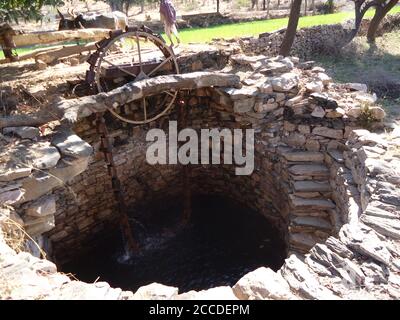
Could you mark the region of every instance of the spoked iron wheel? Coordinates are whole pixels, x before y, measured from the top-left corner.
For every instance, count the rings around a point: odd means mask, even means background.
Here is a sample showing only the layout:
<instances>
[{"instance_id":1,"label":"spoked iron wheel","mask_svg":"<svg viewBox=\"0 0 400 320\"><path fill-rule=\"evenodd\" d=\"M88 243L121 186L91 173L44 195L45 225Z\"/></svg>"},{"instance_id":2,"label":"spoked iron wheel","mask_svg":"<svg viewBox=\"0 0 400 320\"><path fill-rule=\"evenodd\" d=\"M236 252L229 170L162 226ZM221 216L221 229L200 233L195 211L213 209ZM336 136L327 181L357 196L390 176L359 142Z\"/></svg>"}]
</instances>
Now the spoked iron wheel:
<instances>
[{"instance_id":1,"label":"spoked iron wheel","mask_svg":"<svg viewBox=\"0 0 400 320\"><path fill-rule=\"evenodd\" d=\"M98 49L93 57L88 60L91 66L87 76L95 86L98 92L106 92L121 86L132 81L138 81L159 75L174 74L179 74L179 68L174 53L159 36L139 29L133 30L128 30L125 32L114 32L109 39L104 39L98 43ZM140 100L136 100L116 109L108 109L114 116L123 121L133 124L145 124L155 120L163 116L170 110L173 105L178 93L177 91L167 90L159 94L145 97Z\"/></svg>"}]
</instances>

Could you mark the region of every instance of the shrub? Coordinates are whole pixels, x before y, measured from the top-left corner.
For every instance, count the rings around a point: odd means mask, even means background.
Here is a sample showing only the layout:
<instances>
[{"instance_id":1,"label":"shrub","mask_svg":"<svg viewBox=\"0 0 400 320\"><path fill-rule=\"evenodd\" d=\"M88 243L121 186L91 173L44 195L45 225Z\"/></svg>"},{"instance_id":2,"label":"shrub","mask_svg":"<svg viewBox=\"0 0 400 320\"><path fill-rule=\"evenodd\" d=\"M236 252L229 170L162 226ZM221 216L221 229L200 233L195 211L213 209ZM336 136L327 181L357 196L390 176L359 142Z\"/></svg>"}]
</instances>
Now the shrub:
<instances>
[{"instance_id":1,"label":"shrub","mask_svg":"<svg viewBox=\"0 0 400 320\"><path fill-rule=\"evenodd\" d=\"M330 14L334 13L338 11L338 7L334 4L333 0L327 0L326 2L317 4L315 7L317 12L321 14Z\"/></svg>"}]
</instances>

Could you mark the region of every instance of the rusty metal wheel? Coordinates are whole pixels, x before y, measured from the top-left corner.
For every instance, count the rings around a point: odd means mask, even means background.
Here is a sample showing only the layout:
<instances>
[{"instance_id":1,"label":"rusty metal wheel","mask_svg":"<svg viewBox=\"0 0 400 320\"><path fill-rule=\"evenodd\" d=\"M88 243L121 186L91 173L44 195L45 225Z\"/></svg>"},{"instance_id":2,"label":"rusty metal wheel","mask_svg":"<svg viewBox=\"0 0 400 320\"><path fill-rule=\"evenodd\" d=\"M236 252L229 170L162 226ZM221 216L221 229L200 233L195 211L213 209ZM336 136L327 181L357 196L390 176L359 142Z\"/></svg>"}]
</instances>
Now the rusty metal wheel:
<instances>
[{"instance_id":1,"label":"rusty metal wheel","mask_svg":"<svg viewBox=\"0 0 400 320\"><path fill-rule=\"evenodd\" d=\"M93 84L97 92L106 92L121 86L131 81L138 81L159 75L172 74L179 74L179 68L174 54L171 48L169 48L160 36L145 30L135 29L130 28L126 32L118 31L111 33L110 38L102 40L98 44L98 50L90 57L88 61L91 65L87 75L88 82ZM140 101L134 101L121 107L114 109L109 109L110 113L119 119L132 124L145 124L155 120L163 116L170 110L173 105L178 93L177 91L167 90L159 94L142 98Z\"/></svg>"}]
</instances>

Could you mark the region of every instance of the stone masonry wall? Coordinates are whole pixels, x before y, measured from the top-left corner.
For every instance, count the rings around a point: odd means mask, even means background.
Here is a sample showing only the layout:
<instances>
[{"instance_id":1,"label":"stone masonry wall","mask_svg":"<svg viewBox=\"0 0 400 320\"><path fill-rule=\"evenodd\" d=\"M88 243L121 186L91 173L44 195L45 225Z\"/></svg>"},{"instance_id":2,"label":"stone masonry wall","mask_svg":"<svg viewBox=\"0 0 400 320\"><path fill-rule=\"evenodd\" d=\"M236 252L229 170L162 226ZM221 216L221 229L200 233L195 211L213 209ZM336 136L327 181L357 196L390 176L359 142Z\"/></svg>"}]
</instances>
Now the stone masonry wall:
<instances>
[{"instance_id":1,"label":"stone masonry wall","mask_svg":"<svg viewBox=\"0 0 400 320\"><path fill-rule=\"evenodd\" d=\"M195 129L206 128L255 128L255 170L250 177L236 177L231 167L219 167L195 166L192 170L192 185L195 192L225 194L240 200L267 217L278 227L286 238L290 251L306 252L315 244L323 241L340 228L348 203L343 203L341 194L336 192L334 181L340 177L332 174L334 182L330 183L332 161L342 151L350 130L356 128L364 104L373 104L376 98L366 92L365 86L357 84L335 85L322 69L294 59L283 58L269 59L263 56L250 57L233 55L229 68L240 66L244 85L240 88L225 88L203 89L190 93L191 97L188 101L188 126ZM70 192L58 191L59 198L56 216L56 228L48 233L59 259L69 259L67 247L75 247L74 254L89 247L96 235L115 223L116 210L101 154L95 151L95 156L87 171L73 180L68 188L78 195L75 202ZM154 198L159 194L174 196L182 192L181 167L177 165L151 166L146 163L145 155L148 144L145 140L146 128L134 128L109 117L110 131L115 143L114 158L123 184L126 201L131 207ZM97 150L98 142L91 118L87 118L76 125L75 131ZM150 126L168 130L168 121L179 118L175 108L169 118L154 123ZM371 107L370 111L377 120L382 119L384 112L378 107Z\"/></svg>"},{"instance_id":2,"label":"stone masonry wall","mask_svg":"<svg viewBox=\"0 0 400 320\"><path fill-rule=\"evenodd\" d=\"M345 24L321 25L307 28L303 28L298 30L291 50L291 54L302 59L311 59L319 54L336 52L348 35L349 30L352 26L352 22L347 25ZM268 56L275 56L279 53L279 49L283 39L286 29L282 29L275 32L260 34L258 38L243 38L238 41L244 53L249 55L260 54ZM400 13L392 15L388 15L382 22L378 31L378 36L391 31L400 27ZM363 20L358 36L365 36L367 32L369 20Z\"/></svg>"},{"instance_id":3,"label":"stone masonry wall","mask_svg":"<svg viewBox=\"0 0 400 320\"><path fill-rule=\"evenodd\" d=\"M232 298L247 299L293 299L358 298L362 296L385 298L400 296L398 273L400 267L398 214L400 205L398 191L399 180L398 131L391 142L366 130L358 130L364 116L369 116L371 127L379 127L385 114L382 108L373 105L377 97L367 92L366 85L356 84L335 85L324 70L309 63L302 63L296 58L233 55L224 71L238 73L242 84L240 88L208 88L192 92L189 107L188 126L196 128L208 127L255 128L256 169L251 176L239 177L232 176L232 168L192 167L192 173L198 183L193 183L194 191L228 193L241 199L281 227L287 235L288 255L284 265L277 273L263 267L244 276L233 288L225 287L220 289ZM25 217L51 212L55 217L55 228L47 233L62 261L89 244L96 232L104 232L114 221L114 213L103 161L97 151L98 141L92 120L89 116L77 123L74 129L80 137L67 133L52 138L52 143L62 155L62 164L49 156L45 162L48 167L70 168L74 157L83 158L87 162L93 146L94 152L87 170L64 171L64 185L62 189L47 183L49 176L28 176L14 168L1 175L2 181L0 195L1 204L11 204L15 213L21 213L25 223L31 221ZM26 253L17 254L6 245L0 232L0 277L6 279L6 294L15 297L87 298L132 299L132 293L126 293L102 283L89 285L62 277L51 262L35 258ZM110 118L108 123L115 148L115 158L123 184L128 203L133 204L149 200L166 190L173 194L181 192L179 166L149 166L144 160L146 145L144 138L145 130L131 127ZM162 298L179 299L196 297L197 293L177 294L177 289L153 284L139 289L134 298ZM35 284L30 292L24 291L26 284L23 275L27 273ZM57 200L57 205L48 206L48 202L30 202L43 196ZM11 209L1 209L1 222L11 216ZM26 199L18 196L26 187L28 192ZM166 121L151 124L165 129ZM177 119L178 115L175 108L169 119ZM37 223L41 228L47 224Z\"/></svg>"}]
</instances>

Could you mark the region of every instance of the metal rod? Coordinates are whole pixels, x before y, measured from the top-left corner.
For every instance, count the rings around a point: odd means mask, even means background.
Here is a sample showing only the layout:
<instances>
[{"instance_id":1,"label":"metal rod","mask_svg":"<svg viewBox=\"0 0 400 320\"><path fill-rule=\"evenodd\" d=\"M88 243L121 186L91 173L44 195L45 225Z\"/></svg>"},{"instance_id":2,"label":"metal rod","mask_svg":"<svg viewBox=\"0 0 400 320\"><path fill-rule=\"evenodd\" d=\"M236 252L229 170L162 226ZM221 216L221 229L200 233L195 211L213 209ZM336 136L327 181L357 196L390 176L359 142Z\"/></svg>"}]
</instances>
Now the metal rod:
<instances>
[{"instance_id":1,"label":"metal rod","mask_svg":"<svg viewBox=\"0 0 400 320\"><path fill-rule=\"evenodd\" d=\"M120 225L123 237L125 241L126 248L129 252L127 253L135 253L139 251L139 247L136 241L133 236L128 217L127 211L127 207L124 199L123 194L121 187L121 183L119 179L113 158L112 151L112 147L109 140L107 127L103 115L104 114L100 112L96 114L96 129L100 137L100 150L103 152L105 161L107 165L109 175L111 179L114 196L117 203L117 207L119 215Z\"/></svg>"},{"instance_id":2,"label":"metal rod","mask_svg":"<svg viewBox=\"0 0 400 320\"><path fill-rule=\"evenodd\" d=\"M188 163L188 165L183 165L183 198L184 196L183 204L183 208L182 221L185 226L190 220L192 212L192 196L190 180L191 172L190 168ZM182 92L178 100L179 106L180 130L181 130L187 127L187 99ZM182 145L184 142L179 143Z\"/></svg>"},{"instance_id":3,"label":"metal rod","mask_svg":"<svg viewBox=\"0 0 400 320\"><path fill-rule=\"evenodd\" d=\"M138 54L140 67L140 71L141 73L143 72L143 68L142 63L140 47L139 38L138 34L136 32L136 39L138 50Z\"/></svg>"},{"instance_id":4,"label":"metal rod","mask_svg":"<svg viewBox=\"0 0 400 320\"><path fill-rule=\"evenodd\" d=\"M114 67L115 67L127 74L136 78L136 75L132 73L117 65L111 62L103 57L102 60L107 63Z\"/></svg>"},{"instance_id":5,"label":"metal rod","mask_svg":"<svg viewBox=\"0 0 400 320\"><path fill-rule=\"evenodd\" d=\"M170 57L166 59L155 68L150 72L149 72L148 76L150 76L156 71L159 69L165 64L172 59L172 56L170 56Z\"/></svg>"},{"instance_id":6,"label":"metal rod","mask_svg":"<svg viewBox=\"0 0 400 320\"><path fill-rule=\"evenodd\" d=\"M144 114L144 121L147 121L147 111L146 100L144 97L142 100L143 104Z\"/></svg>"}]
</instances>

